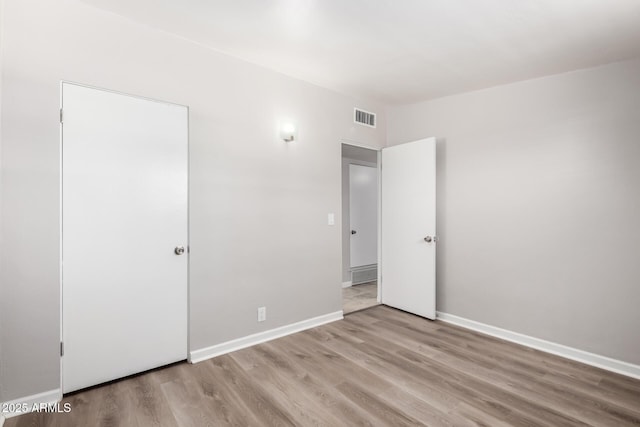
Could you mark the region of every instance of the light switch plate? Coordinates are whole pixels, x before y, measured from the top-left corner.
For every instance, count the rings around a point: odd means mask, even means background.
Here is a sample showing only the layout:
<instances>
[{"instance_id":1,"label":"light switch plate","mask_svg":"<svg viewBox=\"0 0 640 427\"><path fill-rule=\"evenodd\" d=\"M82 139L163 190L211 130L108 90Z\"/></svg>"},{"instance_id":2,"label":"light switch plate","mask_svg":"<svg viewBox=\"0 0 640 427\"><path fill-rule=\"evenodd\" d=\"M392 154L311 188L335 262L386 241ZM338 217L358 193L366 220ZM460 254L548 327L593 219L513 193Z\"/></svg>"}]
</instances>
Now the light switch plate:
<instances>
[{"instance_id":1,"label":"light switch plate","mask_svg":"<svg viewBox=\"0 0 640 427\"><path fill-rule=\"evenodd\" d=\"M334 213L329 213L328 216L328 225L331 226L335 225L335 217Z\"/></svg>"}]
</instances>

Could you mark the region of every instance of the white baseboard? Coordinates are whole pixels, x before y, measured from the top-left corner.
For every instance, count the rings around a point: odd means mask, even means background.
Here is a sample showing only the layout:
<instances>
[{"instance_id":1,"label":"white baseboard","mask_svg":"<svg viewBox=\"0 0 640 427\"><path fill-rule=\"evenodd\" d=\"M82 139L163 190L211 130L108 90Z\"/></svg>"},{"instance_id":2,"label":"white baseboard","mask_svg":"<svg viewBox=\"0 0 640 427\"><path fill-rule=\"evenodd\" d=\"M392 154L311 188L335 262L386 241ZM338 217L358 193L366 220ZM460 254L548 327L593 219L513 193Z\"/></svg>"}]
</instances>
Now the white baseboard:
<instances>
[{"instance_id":1,"label":"white baseboard","mask_svg":"<svg viewBox=\"0 0 640 427\"><path fill-rule=\"evenodd\" d=\"M351 282L353 281L349 281L345 282L342 282L342 288L344 288L351 287L353 283Z\"/></svg>"},{"instance_id":2,"label":"white baseboard","mask_svg":"<svg viewBox=\"0 0 640 427\"><path fill-rule=\"evenodd\" d=\"M343 310L316 317L288 325L244 337L223 343L190 352L189 359L190 363L196 363L218 356L288 335L328 323L343 319Z\"/></svg>"},{"instance_id":3,"label":"white baseboard","mask_svg":"<svg viewBox=\"0 0 640 427\"><path fill-rule=\"evenodd\" d=\"M437 319L449 323L508 341L553 354L589 365L634 378L640 379L640 365L637 365L600 355L559 344L522 334L485 324L450 314L441 312L437 312Z\"/></svg>"},{"instance_id":4,"label":"white baseboard","mask_svg":"<svg viewBox=\"0 0 640 427\"><path fill-rule=\"evenodd\" d=\"M0 427L4 423L4 419L31 412L34 405L38 405L42 403L47 404L54 404L62 400L62 392L60 388L16 399L2 403L2 408L24 408L24 410L8 412L3 412L0 421Z\"/></svg>"}]
</instances>

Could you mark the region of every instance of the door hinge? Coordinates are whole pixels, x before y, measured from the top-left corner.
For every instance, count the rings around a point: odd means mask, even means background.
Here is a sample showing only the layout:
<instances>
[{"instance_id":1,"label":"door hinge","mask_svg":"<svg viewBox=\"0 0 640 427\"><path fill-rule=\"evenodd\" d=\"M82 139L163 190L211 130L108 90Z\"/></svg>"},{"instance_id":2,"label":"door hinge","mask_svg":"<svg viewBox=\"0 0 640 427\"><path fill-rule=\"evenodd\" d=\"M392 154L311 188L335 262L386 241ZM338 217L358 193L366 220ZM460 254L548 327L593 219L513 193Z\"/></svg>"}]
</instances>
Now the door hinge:
<instances>
[{"instance_id":1,"label":"door hinge","mask_svg":"<svg viewBox=\"0 0 640 427\"><path fill-rule=\"evenodd\" d=\"M59 117L60 123L63 123L63 111L62 107L59 111Z\"/></svg>"},{"instance_id":2,"label":"door hinge","mask_svg":"<svg viewBox=\"0 0 640 427\"><path fill-rule=\"evenodd\" d=\"M60 356L64 356L64 343L62 342L60 342Z\"/></svg>"}]
</instances>

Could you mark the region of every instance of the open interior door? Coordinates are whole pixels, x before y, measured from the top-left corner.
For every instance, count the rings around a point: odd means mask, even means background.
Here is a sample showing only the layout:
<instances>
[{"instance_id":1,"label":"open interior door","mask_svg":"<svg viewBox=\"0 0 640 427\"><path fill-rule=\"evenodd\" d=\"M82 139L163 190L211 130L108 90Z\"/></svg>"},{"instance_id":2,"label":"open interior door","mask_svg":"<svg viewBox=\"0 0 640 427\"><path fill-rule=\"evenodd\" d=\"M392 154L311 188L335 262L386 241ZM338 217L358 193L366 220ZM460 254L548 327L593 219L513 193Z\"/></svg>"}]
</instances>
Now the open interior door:
<instances>
[{"instance_id":1,"label":"open interior door","mask_svg":"<svg viewBox=\"0 0 640 427\"><path fill-rule=\"evenodd\" d=\"M381 196L381 303L430 319L435 319L436 314L435 301L436 295L435 278L436 242L435 234L436 228L436 141L434 137L382 149Z\"/></svg>"}]
</instances>

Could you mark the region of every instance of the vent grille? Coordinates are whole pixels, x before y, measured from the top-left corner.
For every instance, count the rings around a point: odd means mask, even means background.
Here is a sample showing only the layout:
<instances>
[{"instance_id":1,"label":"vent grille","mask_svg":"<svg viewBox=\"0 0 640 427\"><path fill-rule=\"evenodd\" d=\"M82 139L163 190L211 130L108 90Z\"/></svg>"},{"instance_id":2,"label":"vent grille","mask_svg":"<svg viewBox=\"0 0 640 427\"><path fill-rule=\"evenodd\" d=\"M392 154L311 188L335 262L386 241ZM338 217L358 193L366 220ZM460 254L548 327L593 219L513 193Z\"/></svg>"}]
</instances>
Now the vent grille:
<instances>
[{"instance_id":1,"label":"vent grille","mask_svg":"<svg viewBox=\"0 0 640 427\"><path fill-rule=\"evenodd\" d=\"M351 269L352 275L352 284L355 285L370 282L377 280L377 265L373 263L373 265L358 267Z\"/></svg>"},{"instance_id":2,"label":"vent grille","mask_svg":"<svg viewBox=\"0 0 640 427\"><path fill-rule=\"evenodd\" d=\"M354 108L354 122L366 126L376 128L376 114L369 112L356 108Z\"/></svg>"}]
</instances>

